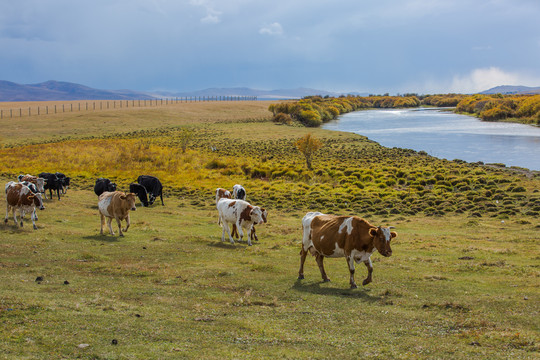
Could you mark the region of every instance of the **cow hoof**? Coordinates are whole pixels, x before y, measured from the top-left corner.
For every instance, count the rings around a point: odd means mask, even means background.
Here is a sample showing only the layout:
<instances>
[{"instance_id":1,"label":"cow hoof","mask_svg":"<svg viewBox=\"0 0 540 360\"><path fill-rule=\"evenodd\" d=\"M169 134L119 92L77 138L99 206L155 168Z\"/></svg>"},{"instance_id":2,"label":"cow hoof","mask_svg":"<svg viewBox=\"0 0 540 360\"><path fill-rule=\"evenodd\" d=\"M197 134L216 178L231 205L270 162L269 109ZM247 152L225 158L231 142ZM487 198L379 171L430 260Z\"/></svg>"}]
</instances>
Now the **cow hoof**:
<instances>
[{"instance_id":1,"label":"cow hoof","mask_svg":"<svg viewBox=\"0 0 540 360\"><path fill-rule=\"evenodd\" d=\"M298 276L298 280L303 280L304 279L304 275L303 274Z\"/></svg>"},{"instance_id":2,"label":"cow hoof","mask_svg":"<svg viewBox=\"0 0 540 360\"><path fill-rule=\"evenodd\" d=\"M364 286L370 283L371 281L364 280L362 284Z\"/></svg>"},{"instance_id":3,"label":"cow hoof","mask_svg":"<svg viewBox=\"0 0 540 360\"><path fill-rule=\"evenodd\" d=\"M37 230L39 228L37 226L33 226L34 230Z\"/></svg>"},{"instance_id":4,"label":"cow hoof","mask_svg":"<svg viewBox=\"0 0 540 360\"><path fill-rule=\"evenodd\" d=\"M323 282L330 282L330 279L326 278L328 279L323 279Z\"/></svg>"},{"instance_id":5,"label":"cow hoof","mask_svg":"<svg viewBox=\"0 0 540 360\"><path fill-rule=\"evenodd\" d=\"M351 284L350 288L352 289L356 289L357 287L357 285L355 284Z\"/></svg>"}]
</instances>

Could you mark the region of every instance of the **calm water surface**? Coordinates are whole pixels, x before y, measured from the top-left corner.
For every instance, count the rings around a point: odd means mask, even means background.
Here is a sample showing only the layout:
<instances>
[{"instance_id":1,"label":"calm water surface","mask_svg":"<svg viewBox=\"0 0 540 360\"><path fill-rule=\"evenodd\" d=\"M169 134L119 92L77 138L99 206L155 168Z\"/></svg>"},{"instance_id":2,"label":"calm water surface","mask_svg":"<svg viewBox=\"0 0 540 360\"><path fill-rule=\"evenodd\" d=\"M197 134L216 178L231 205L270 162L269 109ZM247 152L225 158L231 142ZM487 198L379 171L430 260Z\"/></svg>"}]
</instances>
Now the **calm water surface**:
<instances>
[{"instance_id":1,"label":"calm water surface","mask_svg":"<svg viewBox=\"0 0 540 360\"><path fill-rule=\"evenodd\" d=\"M408 148L418 151L424 151L433 156L450 160L459 159L469 162L502 163L508 166L517 166L540 171L540 128L534 126L508 123L486 122L470 116L458 115L448 111L442 111L438 109L394 109L390 110L368 110L349 113L341 116L336 120L322 126L326 129L351 132L366 136L386 147Z\"/></svg>"}]
</instances>

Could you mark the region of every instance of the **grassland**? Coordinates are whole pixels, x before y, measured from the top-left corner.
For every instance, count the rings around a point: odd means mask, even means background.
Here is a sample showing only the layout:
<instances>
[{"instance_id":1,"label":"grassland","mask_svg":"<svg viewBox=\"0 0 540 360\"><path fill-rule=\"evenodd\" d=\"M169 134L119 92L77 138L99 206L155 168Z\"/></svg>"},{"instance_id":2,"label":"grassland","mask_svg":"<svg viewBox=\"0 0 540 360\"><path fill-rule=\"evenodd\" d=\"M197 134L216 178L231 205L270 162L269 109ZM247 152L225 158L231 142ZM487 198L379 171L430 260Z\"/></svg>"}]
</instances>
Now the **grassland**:
<instances>
[{"instance_id":1,"label":"grassland","mask_svg":"<svg viewBox=\"0 0 540 360\"><path fill-rule=\"evenodd\" d=\"M73 177L73 186L61 201L46 200L46 210L39 212L38 230L14 227L13 220L0 226L0 356L7 359L66 358L100 359L227 358L284 358L473 359L537 359L540 339L539 242L540 180L537 173L440 160L407 150L385 149L361 136L271 123L264 102L178 104L154 109L127 109L81 114L59 114L25 120L25 126L1 123L4 149L0 149L0 180L7 182L20 173L60 170ZM306 261L305 280L297 281L301 235L300 220L306 211L314 209L335 213L361 215L376 224L393 225L399 234L390 259L374 254L374 283L358 290L348 290L348 273L344 259L328 259L325 264L332 282L323 284L313 258ZM132 226L124 238L100 236L97 203L92 187L95 177L106 176L118 182L123 189L141 173L157 175L165 184L165 206L140 207L132 215ZM269 223L258 228L259 242L250 247L243 243L222 243L213 196L216 186L231 188L234 183L244 183L250 201L269 208ZM325 144L316 158L313 173L306 170L302 159L291 144L309 131ZM178 148L178 133L186 127L195 133L186 154ZM357 282L366 274L362 265L357 271Z\"/></svg>"}]
</instances>

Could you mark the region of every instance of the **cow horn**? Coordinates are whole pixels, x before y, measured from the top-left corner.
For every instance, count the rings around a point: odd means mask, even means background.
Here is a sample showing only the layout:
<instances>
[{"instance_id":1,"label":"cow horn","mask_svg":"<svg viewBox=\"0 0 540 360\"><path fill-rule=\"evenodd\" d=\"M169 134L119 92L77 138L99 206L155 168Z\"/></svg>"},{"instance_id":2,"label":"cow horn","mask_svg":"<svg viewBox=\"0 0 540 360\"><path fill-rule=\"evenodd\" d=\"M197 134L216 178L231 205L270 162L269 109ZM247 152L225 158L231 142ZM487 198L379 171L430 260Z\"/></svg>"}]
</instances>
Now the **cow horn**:
<instances>
[{"instance_id":1,"label":"cow horn","mask_svg":"<svg viewBox=\"0 0 540 360\"><path fill-rule=\"evenodd\" d=\"M393 226L389 226L388 229L395 229L395 227Z\"/></svg>"}]
</instances>

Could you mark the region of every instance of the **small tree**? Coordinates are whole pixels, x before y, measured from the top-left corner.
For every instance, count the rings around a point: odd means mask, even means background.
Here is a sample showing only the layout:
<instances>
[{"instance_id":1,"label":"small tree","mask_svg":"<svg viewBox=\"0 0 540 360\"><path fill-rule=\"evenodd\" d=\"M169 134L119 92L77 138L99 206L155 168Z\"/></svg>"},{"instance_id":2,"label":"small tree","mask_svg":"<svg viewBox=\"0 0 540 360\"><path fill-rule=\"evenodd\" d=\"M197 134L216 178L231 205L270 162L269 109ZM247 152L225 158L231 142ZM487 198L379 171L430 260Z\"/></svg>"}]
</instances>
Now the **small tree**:
<instances>
[{"instance_id":1,"label":"small tree","mask_svg":"<svg viewBox=\"0 0 540 360\"><path fill-rule=\"evenodd\" d=\"M309 133L303 137L299 139L294 143L297 148L305 157L308 170L312 170L312 160L315 152L316 152L322 147L322 143L316 138Z\"/></svg>"},{"instance_id":2,"label":"small tree","mask_svg":"<svg viewBox=\"0 0 540 360\"><path fill-rule=\"evenodd\" d=\"M191 129L183 128L178 133L178 139L183 153L185 153L188 146L189 142L192 138L195 132Z\"/></svg>"}]
</instances>

